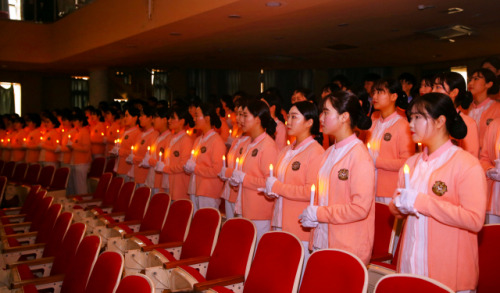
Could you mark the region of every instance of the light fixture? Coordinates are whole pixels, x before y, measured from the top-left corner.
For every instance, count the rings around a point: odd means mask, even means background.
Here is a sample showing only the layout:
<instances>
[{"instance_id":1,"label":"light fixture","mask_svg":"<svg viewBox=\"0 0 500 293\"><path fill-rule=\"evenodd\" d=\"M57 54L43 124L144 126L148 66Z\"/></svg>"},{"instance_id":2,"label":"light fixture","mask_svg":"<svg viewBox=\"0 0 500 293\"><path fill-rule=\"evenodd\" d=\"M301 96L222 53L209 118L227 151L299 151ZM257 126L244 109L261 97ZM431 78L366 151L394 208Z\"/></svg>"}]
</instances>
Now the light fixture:
<instances>
[{"instance_id":1,"label":"light fixture","mask_svg":"<svg viewBox=\"0 0 500 293\"><path fill-rule=\"evenodd\" d=\"M427 5L421 4L417 6L418 10L425 10L435 8L435 6L433 5Z\"/></svg>"},{"instance_id":2,"label":"light fixture","mask_svg":"<svg viewBox=\"0 0 500 293\"><path fill-rule=\"evenodd\" d=\"M269 1L271 2L267 2L266 5L268 7L279 7L283 4L281 2L273 1Z\"/></svg>"},{"instance_id":3,"label":"light fixture","mask_svg":"<svg viewBox=\"0 0 500 293\"><path fill-rule=\"evenodd\" d=\"M450 39L447 40L451 43L455 43L455 40L450 38Z\"/></svg>"},{"instance_id":4,"label":"light fixture","mask_svg":"<svg viewBox=\"0 0 500 293\"><path fill-rule=\"evenodd\" d=\"M451 7L453 8L449 8L447 12L449 14L451 14L460 13L464 11L462 8L456 7Z\"/></svg>"}]
</instances>

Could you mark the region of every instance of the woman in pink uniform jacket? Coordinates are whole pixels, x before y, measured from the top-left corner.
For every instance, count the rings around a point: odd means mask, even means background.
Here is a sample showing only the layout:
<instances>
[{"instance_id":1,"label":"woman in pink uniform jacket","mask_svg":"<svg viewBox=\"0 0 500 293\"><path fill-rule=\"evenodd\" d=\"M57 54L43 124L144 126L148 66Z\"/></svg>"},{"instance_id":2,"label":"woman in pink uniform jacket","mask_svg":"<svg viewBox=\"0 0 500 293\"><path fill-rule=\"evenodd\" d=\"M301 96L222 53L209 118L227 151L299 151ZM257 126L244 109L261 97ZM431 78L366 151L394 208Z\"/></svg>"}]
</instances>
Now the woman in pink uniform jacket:
<instances>
[{"instance_id":1,"label":"woman in pink uniform jacket","mask_svg":"<svg viewBox=\"0 0 500 293\"><path fill-rule=\"evenodd\" d=\"M61 134L59 132L57 128L59 127L59 122L56 117L49 113L47 113L45 118L44 123L46 130L45 134L43 135L43 139L40 143L40 156L39 161L45 166L49 165L53 166L57 169L59 166L59 155L56 151L60 149Z\"/></svg>"},{"instance_id":2,"label":"woman in pink uniform jacket","mask_svg":"<svg viewBox=\"0 0 500 293\"><path fill-rule=\"evenodd\" d=\"M398 80L382 79L374 83L373 90L373 107L378 110L377 115L373 115L373 120L371 128L367 133L367 142L371 145L369 150L375 164L376 172L376 189L375 198L377 202L389 203L396 188L398 177L398 172L405 162L415 151L415 145L411 138L408 121L397 112L396 105L397 98L401 98L405 95Z\"/></svg>"},{"instance_id":3,"label":"woman in pink uniform jacket","mask_svg":"<svg viewBox=\"0 0 500 293\"><path fill-rule=\"evenodd\" d=\"M106 150L106 126L101 120L101 111L92 107L88 110L90 114L89 119L89 129L91 142L91 146L92 158L104 157Z\"/></svg>"},{"instance_id":4,"label":"woman in pink uniform jacket","mask_svg":"<svg viewBox=\"0 0 500 293\"><path fill-rule=\"evenodd\" d=\"M257 189L265 187L266 179L270 173L270 164L276 165L278 150L275 142L271 136L275 133L276 123L270 114L268 106L262 101L258 100L247 102L243 110L242 129L250 138L250 142L240 156L238 168L234 169L229 180L232 186L239 186L239 192L235 208L235 212L250 220L256 225L257 231L257 242L262 235L270 230L270 224L273 210L274 200L267 197Z\"/></svg>"},{"instance_id":5,"label":"woman in pink uniform jacket","mask_svg":"<svg viewBox=\"0 0 500 293\"><path fill-rule=\"evenodd\" d=\"M140 111L136 108L132 106L125 110L124 123L125 129L119 139L118 154L118 158L115 167L115 171L119 177L120 176L129 181L133 180L133 170L132 165L125 162L131 153L131 147L133 147L138 138L141 134L141 131L138 126Z\"/></svg>"},{"instance_id":6,"label":"woman in pink uniform jacket","mask_svg":"<svg viewBox=\"0 0 500 293\"><path fill-rule=\"evenodd\" d=\"M75 133L70 139L66 145L71 151L71 161L70 163L71 167L70 175L74 184L75 192L77 194L87 194L87 175L90 168L90 164L92 159L91 154L91 146L89 130L86 126L86 118L83 112L75 112L72 118L72 122L74 127Z\"/></svg>"},{"instance_id":7,"label":"woman in pink uniform jacket","mask_svg":"<svg viewBox=\"0 0 500 293\"><path fill-rule=\"evenodd\" d=\"M133 156L132 161L134 170L133 173L134 180L138 187L145 186L145 182L150 169L149 163L144 164L142 163L145 158L148 162L151 152L152 152L151 147L155 141L159 134L153 126L153 117L154 111L151 107L147 106L143 106L139 117L139 121L141 128L142 132L136 139L134 146Z\"/></svg>"},{"instance_id":8,"label":"woman in pink uniform jacket","mask_svg":"<svg viewBox=\"0 0 500 293\"><path fill-rule=\"evenodd\" d=\"M305 247L306 262L309 255L309 251L308 247L310 236L310 228L301 227L298 217L310 202L311 189L312 185L316 183L316 178L324 151L323 147L314 139L314 135L319 134L319 121L318 110L315 104L305 101L294 103L289 111L287 122L287 127L288 133L296 138L293 144L286 146L279 154L275 170L276 171L273 177L267 177L265 193L271 197L276 196L272 221L272 226L273 230L280 230L290 232L297 236L301 240Z\"/></svg>"},{"instance_id":9,"label":"woman in pink uniform jacket","mask_svg":"<svg viewBox=\"0 0 500 293\"><path fill-rule=\"evenodd\" d=\"M170 110L170 116L168 120L168 126L173 135L166 146L164 154L164 160L157 163L155 170L163 172L166 176L168 174L170 195L172 200L189 199L188 190L190 175L185 173L183 168L190 157L193 146L193 140L187 133L187 128L191 128L194 127L194 122L191 115L188 111L187 107L175 106Z\"/></svg>"},{"instance_id":10,"label":"woman in pink uniform jacket","mask_svg":"<svg viewBox=\"0 0 500 293\"><path fill-rule=\"evenodd\" d=\"M274 135L273 134L278 150L282 150L283 148L287 146L287 139L288 135L287 133L287 129L285 125L285 120L281 112L280 97L275 93L264 93L261 98L268 106L272 117L276 123L276 131Z\"/></svg>"},{"instance_id":11,"label":"woman in pink uniform jacket","mask_svg":"<svg viewBox=\"0 0 500 293\"><path fill-rule=\"evenodd\" d=\"M481 229L484 222L486 202L486 182L484 172L477 158L452 143L450 137L461 139L466 136L467 126L457 112L452 100L446 95L439 93L431 93L415 99L410 104L408 112L413 140L426 146L423 152L411 157L406 163L410 167L408 176L400 169L398 188L389 206L392 213L398 218L406 218L403 233L400 239L401 243L398 272L427 276L438 281L459 292L474 292L478 279L478 245L477 234Z\"/></svg>"},{"instance_id":12,"label":"woman in pink uniform jacket","mask_svg":"<svg viewBox=\"0 0 500 293\"><path fill-rule=\"evenodd\" d=\"M474 71L468 85L468 89L472 94L473 98L473 102L469 111L468 115L475 120L478 127L479 141L479 152L481 150L486 128L493 119L500 117L500 104L499 102L488 97L488 95L493 95L499 92L499 85L495 75L490 70L482 68Z\"/></svg>"},{"instance_id":13,"label":"woman in pink uniform jacket","mask_svg":"<svg viewBox=\"0 0 500 293\"><path fill-rule=\"evenodd\" d=\"M500 118L497 118L490 123L486 130L482 149L480 155L480 162L483 168L486 173L488 189L488 197L486 215L486 224L495 224L500 223Z\"/></svg>"},{"instance_id":14,"label":"woman in pink uniform jacket","mask_svg":"<svg viewBox=\"0 0 500 293\"><path fill-rule=\"evenodd\" d=\"M219 176L225 182L221 197L225 200L225 211L227 220L235 217L235 208L238 192L237 187L231 187L228 180L236 166L236 159L238 159L246 148L250 141L250 137L245 134L241 128L242 122L242 113L247 101L240 98L235 101L235 110L233 114L236 119L235 129L238 131L233 134L233 140L230 148L226 156L226 166L223 167Z\"/></svg>"},{"instance_id":15,"label":"woman in pink uniform jacket","mask_svg":"<svg viewBox=\"0 0 500 293\"><path fill-rule=\"evenodd\" d=\"M465 123L467 127L467 134L462 140L451 140L456 144L476 157L479 157L479 140L477 124L473 119L462 112L468 109L473 99L471 94L466 89L466 83L463 77L459 73L453 72L445 72L437 75L434 80L432 92L436 92L446 94L450 97Z\"/></svg>"},{"instance_id":16,"label":"woman in pink uniform jacket","mask_svg":"<svg viewBox=\"0 0 500 293\"><path fill-rule=\"evenodd\" d=\"M37 114L28 114L27 117L26 122L28 135L27 140L23 145L26 147L26 151L25 160L27 163L32 164L38 163L39 156L40 150L38 146L40 142L40 138L42 134L40 127L41 123L41 117Z\"/></svg>"},{"instance_id":17,"label":"woman in pink uniform jacket","mask_svg":"<svg viewBox=\"0 0 500 293\"><path fill-rule=\"evenodd\" d=\"M13 124L14 126L15 133L11 142L12 150L12 161L19 162L24 162L25 160L25 155L26 151L23 147L23 143L28 140L27 139L28 134L27 132L24 128L24 119L19 117L15 119Z\"/></svg>"},{"instance_id":18,"label":"woman in pink uniform jacket","mask_svg":"<svg viewBox=\"0 0 500 293\"><path fill-rule=\"evenodd\" d=\"M310 244L311 249L317 249L332 248L346 250L358 256L364 264L368 264L371 254L373 245L375 212L374 208L375 170L372 159L365 145L356 136L353 130L356 126L360 129L368 129L371 124L371 119L363 113L358 98L350 92L338 91L326 97L323 101L323 111L320 117L320 121L323 126L324 133L336 137L336 143L328 149L322 157L316 181L317 198L316 205L309 205L299 217L304 227L315 227Z\"/></svg>"},{"instance_id":19,"label":"woman in pink uniform jacket","mask_svg":"<svg viewBox=\"0 0 500 293\"><path fill-rule=\"evenodd\" d=\"M223 163L223 155L225 155L226 149L224 142L220 136L215 130L221 127L221 121L213 104L203 104L196 108L196 113L195 128L202 133L195 141L193 148L193 152L190 158L186 163L184 167L184 171L191 175L188 188L188 192L196 210L202 208L210 207L218 209L220 203L220 199L223 183L218 176L221 170Z\"/></svg>"}]
</instances>

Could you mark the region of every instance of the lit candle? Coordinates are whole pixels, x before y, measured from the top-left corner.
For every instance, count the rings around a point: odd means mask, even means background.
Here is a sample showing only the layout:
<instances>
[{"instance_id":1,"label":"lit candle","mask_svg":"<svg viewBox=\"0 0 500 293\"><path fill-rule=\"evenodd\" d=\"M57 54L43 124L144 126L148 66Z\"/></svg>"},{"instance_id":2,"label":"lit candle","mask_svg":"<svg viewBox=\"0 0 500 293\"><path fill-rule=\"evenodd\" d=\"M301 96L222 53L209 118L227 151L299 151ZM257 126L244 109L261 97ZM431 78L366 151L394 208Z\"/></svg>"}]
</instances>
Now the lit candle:
<instances>
[{"instance_id":1,"label":"lit candle","mask_svg":"<svg viewBox=\"0 0 500 293\"><path fill-rule=\"evenodd\" d=\"M418 152L422 152L422 144L423 143L419 142L417 144L418 148L417 146Z\"/></svg>"},{"instance_id":2,"label":"lit candle","mask_svg":"<svg viewBox=\"0 0 500 293\"><path fill-rule=\"evenodd\" d=\"M11 138L7 139L7 143L8 142L12 141L9 139Z\"/></svg>"},{"instance_id":3,"label":"lit candle","mask_svg":"<svg viewBox=\"0 0 500 293\"><path fill-rule=\"evenodd\" d=\"M230 128L229 133L231 137L232 135L232 130Z\"/></svg>"},{"instance_id":4,"label":"lit candle","mask_svg":"<svg viewBox=\"0 0 500 293\"><path fill-rule=\"evenodd\" d=\"M135 146L131 146L131 155L133 155L134 147Z\"/></svg>"},{"instance_id":5,"label":"lit candle","mask_svg":"<svg viewBox=\"0 0 500 293\"><path fill-rule=\"evenodd\" d=\"M68 139L71 139L71 135L68 135Z\"/></svg>"},{"instance_id":6,"label":"lit candle","mask_svg":"<svg viewBox=\"0 0 500 293\"><path fill-rule=\"evenodd\" d=\"M1 139L0 142L3 143L4 141L4 139Z\"/></svg>"},{"instance_id":7,"label":"lit candle","mask_svg":"<svg viewBox=\"0 0 500 293\"><path fill-rule=\"evenodd\" d=\"M404 174L405 184L405 188L408 189L410 188L410 173L409 175L410 171L409 167L406 163L404 166Z\"/></svg>"},{"instance_id":8,"label":"lit candle","mask_svg":"<svg viewBox=\"0 0 500 293\"><path fill-rule=\"evenodd\" d=\"M41 135L40 140L43 141L43 137Z\"/></svg>"},{"instance_id":9,"label":"lit candle","mask_svg":"<svg viewBox=\"0 0 500 293\"><path fill-rule=\"evenodd\" d=\"M232 115L228 114L228 118L232 117L230 116Z\"/></svg>"},{"instance_id":10,"label":"lit candle","mask_svg":"<svg viewBox=\"0 0 500 293\"><path fill-rule=\"evenodd\" d=\"M105 133L101 132L101 136L104 136L104 134Z\"/></svg>"},{"instance_id":11,"label":"lit candle","mask_svg":"<svg viewBox=\"0 0 500 293\"><path fill-rule=\"evenodd\" d=\"M63 129L61 129L62 133L64 133L66 131Z\"/></svg>"},{"instance_id":12,"label":"lit candle","mask_svg":"<svg viewBox=\"0 0 500 293\"><path fill-rule=\"evenodd\" d=\"M120 131L118 128L116 132L119 133Z\"/></svg>"},{"instance_id":13,"label":"lit candle","mask_svg":"<svg viewBox=\"0 0 500 293\"><path fill-rule=\"evenodd\" d=\"M314 205L315 191L315 187L314 183L311 187L310 200L310 206L313 206Z\"/></svg>"},{"instance_id":14,"label":"lit candle","mask_svg":"<svg viewBox=\"0 0 500 293\"><path fill-rule=\"evenodd\" d=\"M61 142L58 140L56 140L56 143L59 144Z\"/></svg>"},{"instance_id":15,"label":"lit candle","mask_svg":"<svg viewBox=\"0 0 500 293\"><path fill-rule=\"evenodd\" d=\"M147 147L148 155L150 155L150 146Z\"/></svg>"},{"instance_id":16,"label":"lit candle","mask_svg":"<svg viewBox=\"0 0 500 293\"><path fill-rule=\"evenodd\" d=\"M194 152L195 154L194 148L191 152L191 160L194 156Z\"/></svg>"},{"instance_id":17,"label":"lit candle","mask_svg":"<svg viewBox=\"0 0 500 293\"><path fill-rule=\"evenodd\" d=\"M236 158L236 161L235 170L237 170L239 165L239 158Z\"/></svg>"},{"instance_id":18,"label":"lit candle","mask_svg":"<svg viewBox=\"0 0 500 293\"><path fill-rule=\"evenodd\" d=\"M269 169L270 173L270 177L273 177L273 166L274 165L270 164Z\"/></svg>"},{"instance_id":19,"label":"lit candle","mask_svg":"<svg viewBox=\"0 0 500 293\"><path fill-rule=\"evenodd\" d=\"M224 154L222 157L223 162L223 166L226 167L226 158Z\"/></svg>"},{"instance_id":20,"label":"lit candle","mask_svg":"<svg viewBox=\"0 0 500 293\"><path fill-rule=\"evenodd\" d=\"M160 150L159 155L159 161L162 161L162 153Z\"/></svg>"},{"instance_id":21,"label":"lit candle","mask_svg":"<svg viewBox=\"0 0 500 293\"><path fill-rule=\"evenodd\" d=\"M287 145L290 145L290 140L287 140Z\"/></svg>"},{"instance_id":22,"label":"lit candle","mask_svg":"<svg viewBox=\"0 0 500 293\"><path fill-rule=\"evenodd\" d=\"M23 141L26 142L28 140L25 138L23 138Z\"/></svg>"}]
</instances>

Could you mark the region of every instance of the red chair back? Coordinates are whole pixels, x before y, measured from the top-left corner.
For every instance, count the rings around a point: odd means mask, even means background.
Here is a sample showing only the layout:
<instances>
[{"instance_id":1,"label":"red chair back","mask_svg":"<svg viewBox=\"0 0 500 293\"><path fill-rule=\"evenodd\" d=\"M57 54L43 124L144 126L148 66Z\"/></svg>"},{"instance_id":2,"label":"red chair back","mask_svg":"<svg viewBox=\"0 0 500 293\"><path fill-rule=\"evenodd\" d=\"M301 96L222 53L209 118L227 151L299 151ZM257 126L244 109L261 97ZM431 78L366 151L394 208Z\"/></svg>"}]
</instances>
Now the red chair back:
<instances>
[{"instance_id":1,"label":"red chair back","mask_svg":"<svg viewBox=\"0 0 500 293\"><path fill-rule=\"evenodd\" d=\"M38 192L40 193L38 194L43 194L44 197L40 203L36 208L33 213L29 214L26 215L25 220L27 223L28 221L32 222L30 228L30 232L38 231L41 225L41 222L53 201L54 198L45 196L46 192L47 191L43 190Z\"/></svg>"},{"instance_id":2,"label":"red chair back","mask_svg":"<svg viewBox=\"0 0 500 293\"><path fill-rule=\"evenodd\" d=\"M104 157L94 158L91 164L90 169L88 174L88 178L100 178L104 172L104 168L106 160Z\"/></svg>"},{"instance_id":3,"label":"red chair back","mask_svg":"<svg viewBox=\"0 0 500 293\"><path fill-rule=\"evenodd\" d=\"M144 218L145 210L150 198L151 193L151 189L148 187L140 187L135 191L131 200L129 206L126 211L125 221L134 220L141 220Z\"/></svg>"},{"instance_id":4,"label":"red chair back","mask_svg":"<svg viewBox=\"0 0 500 293\"><path fill-rule=\"evenodd\" d=\"M85 290L86 293L114 293L118 287L121 277L124 265L124 257L119 253L110 251L106 251L101 254L98 258L92 270L87 286Z\"/></svg>"},{"instance_id":5,"label":"red chair back","mask_svg":"<svg viewBox=\"0 0 500 293\"><path fill-rule=\"evenodd\" d=\"M26 175L23 181L23 184L32 185L36 184L38 180L40 174L41 166L40 164L33 164L29 166L27 170Z\"/></svg>"},{"instance_id":6,"label":"red chair back","mask_svg":"<svg viewBox=\"0 0 500 293\"><path fill-rule=\"evenodd\" d=\"M0 174L2 174L4 165L5 165L5 161L1 160L0 161Z\"/></svg>"},{"instance_id":7,"label":"red chair back","mask_svg":"<svg viewBox=\"0 0 500 293\"><path fill-rule=\"evenodd\" d=\"M55 171L55 167L53 166L46 166L42 168L40 174L37 184L41 185L43 189L44 188L48 188L52 182L54 173Z\"/></svg>"},{"instance_id":8,"label":"red chair back","mask_svg":"<svg viewBox=\"0 0 500 293\"><path fill-rule=\"evenodd\" d=\"M117 198L122 188L124 181L124 179L120 177L114 177L111 181L111 182L107 190L102 202L102 206L112 206L115 201Z\"/></svg>"},{"instance_id":9,"label":"red chair back","mask_svg":"<svg viewBox=\"0 0 500 293\"><path fill-rule=\"evenodd\" d=\"M356 293L367 292L368 277L367 270L363 263L359 258L352 254L341 250L333 249L326 249L316 251L311 255L307 263L302 281L301 287L299 293L328 292L335 292Z\"/></svg>"},{"instance_id":10,"label":"red chair back","mask_svg":"<svg viewBox=\"0 0 500 293\"><path fill-rule=\"evenodd\" d=\"M210 260L207 270L206 279L210 280L222 277L240 275L247 275L250 263L254 252L256 237L256 230L254 224L249 220L242 218L233 218L225 222L221 229L217 243Z\"/></svg>"},{"instance_id":11,"label":"red chair back","mask_svg":"<svg viewBox=\"0 0 500 293\"><path fill-rule=\"evenodd\" d=\"M122 187L119 194L118 195L113 204L112 212L126 212L129 206L131 199L132 195L134 194L135 186L135 182L126 182Z\"/></svg>"},{"instance_id":12,"label":"red chair back","mask_svg":"<svg viewBox=\"0 0 500 293\"><path fill-rule=\"evenodd\" d=\"M51 181L50 189L55 190L59 190L66 189L67 187L70 169L66 167L61 167L56 170L54 174L52 182Z\"/></svg>"},{"instance_id":13,"label":"red chair back","mask_svg":"<svg viewBox=\"0 0 500 293\"><path fill-rule=\"evenodd\" d=\"M172 202L170 207L166 218L165 223L161 231L159 238L159 243L163 243L184 241L186 239L188 230L190 225L193 212L193 203L189 200L185 200L183 199Z\"/></svg>"},{"instance_id":14,"label":"red chair back","mask_svg":"<svg viewBox=\"0 0 500 293\"><path fill-rule=\"evenodd\" d=\"M2 202L5 190L7 183L7 177L3 176L0 176L0 202Z\"/></svg>"},{"instance_id":15,"label":"red chair back","mask_svg":"<svg viewBox=\"0 0 500 293\"><path fill-rule=\"evenodd\" d=\"M56 222L45 247L43 253L42 257L48 257L55 256L58 250L62 249L62 243L65 236L71 224L73 218L73 214L69 212L64 212L57 218Z\"/></svg>"},{"instance_id":16,"label":"red chair back","mask_svg":"<svg viewBox=\"0 0 500 293\"><path fill-rule=\"evenodd\" d=\"M298 288L298 284L301 272L304 254L304 249L302 243L297 237L290 233L286 232L273 231L264 234L260 240L248 276L245 281L243 292L261 292L265 291L272 292L296 292Z\"/></svg>"},{"instance_id":17,"label":"red chair back","mask_svg":"<svg viewBox=\"0 0 500 293\"><path fill-rule=\"evenodd\" d=\"M11 161L10 161L6 163L5 164L2 171L1 176L5 176L10 181L12 178L14 170L16 163L17 162Z\"/></svg>"},{"instance_id":18,"label":"red chair back","mask_svg":"<svg viewBox=\"0 0 500 293\"><path fill-rule=\"evenodd\" d=\"M490 225L485 225L479 233L478 235L479 251L478 249L479 257L479 279L476 292L480 293L499 292L499 281L498 279L500 275L500 251L499 247L500 241L500 224L492 224Z\"/></svg>"},{"instance_id":19,"label":"red chair back","mask_svg":"<svg viewBox=\"0 0 500 293\"><path fill-rule=\"evenodd\" d=\"M104 171L104 172L108 173L113 173L114 175L114 171L113 171L116 160L116 158L112 157L110 158L108 158Z\"/></svg>"},{"instance_id":20,"label":"red chair back","mask_svg":"<svg viewBox=\"0 0 500 293\"><path fill-rule=\"evenodd\" d=\"M395 218L389 210L389 206L383 203L375 202L375 227L374 242L371 259L374 260L381 260L390 259L392 256L393 240L395 232L393 229L394 228Z\"/></svg>"},{"instance_id":21,"label":"red chair back","mask_svg":"<svg viewBox=\"0 0 500 293\"><path fill-rule=\"evenodd\" d=\"M21 183L25 178L28 165L27 163L18 163L15 167L12 178L12 181L16 183Z\"/></svg>"},{"instance_id":22,"label":"red chair back","mask_svg":"<svg viewBox=\"0 0 500 293\"><path fill-rule=\"evenodd\" d=\"M103 199L105 196L110 184L112 178L112 174L110 173L105 173L103 174L102 174L99 180L94 193L92 197L94 198L92 199Z\"/></svg>"},{"instance_id":23,"label":"red chair back","mask_svg":"<svg viewBox=\"0 0 500 293\"><path fill-rule=\"evenodd\" d=\"M83 223L75 223L70 226L62 242L61 249L56 252L50 275L55 275L64 273L68 267L68 265L72 262L75 255L78 247L84 236L86 229L86 225Z\"/></svg>"},{"instance_id":24,"label":"red chair back","mask_svg":"<svg viewBox=\"0 0 500 293\"><path fill-rule=\"evenodd\" d=\"M57 219L59 216L62 209L62 204L52 204L48 209L41 221L40 227L36 236L35 243L47 243L51 237L51 233L53 229Z\"/></svg>"},{"instance_id":25,"label":"red chair back","mask_svg":"<svg viewBox=\"0 0 500 293\"><path fill-rule=\"evenodd\" d=\"M101 246L101 241L100 236L92 235L84 238L79 246L75 256L69 265L64 277L61 289L61 293L84 293L93 267L97 260Z\"/></svg>"},{"instance_id":26,"label":"red chair back","mask_svg":"<svg viewBox=\"0 0 500 293\"><path fill-rule=\"evenodd\" d=\"M215 246L221 223L221 216L219 211L213 208L202 208L197 211L194 216L191 223L188 235L182 247L182 251L179 259L184 259L202 256L210 256Z\"/></svg>"},{"instance_id":27,"label":"red chair back","mask_svg":"<svg viewBox=\"0 0 500 293\"><path fill-rule=\"evenodd\" d=\"M406 274L390 274L380 279L375 286L374 293L391 293L395 292L416 293L424 292L429 293L453 293L453 291L446 286L435 280L426 277L414 275Z\"/></svg>"},{"instance_id":28,"label":"red chair back","mask_svg":"<svg viewBox=\"0 0 500 293\"><path fill-rule=\"evenodd\" d=\"M33 203L35 202L36 196L41 187L40 185L32 185L30 188L30 189L23 205L20 212L22 214L28 213L32 207Z\"/></svg>"},{"instance_id":29,"label":"red chair back","mask_svg":"<svg viewBox=\"0 0 500 293\"><path fill-rule=\"evenodd\" d=\"M152 196L150 201L145 215L140 227L140 231L157 230L161 230L166 218L170 204L171 199L169 195L165 193L158 193Z\"/></svg>"},{"instance_id":30,"label":"red chair back","mask_svg":"<svg viewBox=\"0 0 500 293\"><path fill-rule=\"evenodd\" d=\"M155 292L154 289L154 285L150 278L145 275L138 274L136 275L131 275L126 277L122 279L116 293L151 293Z\"/></svg>"}]
</instances>

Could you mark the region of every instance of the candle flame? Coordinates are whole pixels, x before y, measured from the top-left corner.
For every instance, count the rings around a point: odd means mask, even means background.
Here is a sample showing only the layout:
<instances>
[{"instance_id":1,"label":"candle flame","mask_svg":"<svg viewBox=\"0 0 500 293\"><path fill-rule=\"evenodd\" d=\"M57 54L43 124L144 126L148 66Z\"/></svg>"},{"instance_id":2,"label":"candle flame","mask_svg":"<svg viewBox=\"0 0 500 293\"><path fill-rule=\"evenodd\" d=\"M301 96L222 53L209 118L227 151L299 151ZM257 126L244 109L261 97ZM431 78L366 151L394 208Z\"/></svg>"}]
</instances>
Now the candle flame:
<instances>
[{"instance_id":1,"label":"candle flame","mask_svg":"<svg viewBox=\"0 0 500 293\"><path fill-rule=\"evenodd\" d=\"M10 142L10 138L6 140L8 141L6 142Z\"/></svg>"},{"instance_id":2,"label":"candle flame","mask_svg":"<svg viewBox=\"0 0 500 293\"><path fill-rule=\"evenodd\" d=\"M68 138L71 139L71 135L68 135Z\"/></svg>"},{"instance_id":3,"label":"candle flame","mask_svg":"<svg viewBox=\"0 0 500 293\"><path fill-rule=\"evenodd\" d=\"M131 146L131 150L133 151L134 150L134 146Z\"/></svg>"},{"instance_id":4,"label":"candle flame","mask_svg":"<svg viewBox=\"0 0 500 293\"><path fill-rule=\"evenodd\" d=\"M120 131L118 128L116 132L119 133Z\"/></svg>"},{"instance_id":5,"label":"candle flame","mask_svg":"<svg viewBox=\"0 0 500 293\"><path fill-rule=\"evenodd\" d=\"M3 144L4 140L4 139L2 139L0 140Z\"/></svg>"},{"instance_id":6,"label":"candle flame","mask_svg":"<svg viewBox=\"0 0 500 293\"><path fill-rule=\"evenodd\" d=\"M43 140L43 137L41 135L40 140Z\"/></svg>"},{"instance_id":7,"label":"candle flame","mask_svg":"<svg viewBox=\"0 0 500 293\"><path fill-rule=\"evenodd\" d=\"M56 140L56 142L58 145L60 141L58 140Z\"/></svg>"},{"instance_id":8,"label":"candle flame","mask_svg":"<svg viewBox=\"0 0 500 293\"><path fill-rule=\"evenodd\" d=\"M410 170L408 165L406 163L404 166L404 173L409 174Z\"/></svg>"},{"instance_id":9,"label":"candle flame","mask_svg":"<svg viewBox=\"0 0 500 293\"><path fill-rule=\"evenodd\" d=\"M270 164L269 169L271 172L273 169L273 164Z\"/></svg>"},{"instance_id":10,"label":"candle flame","mask_svg":"<svg viewBox=\"0 0 500 293\"><path fill-rule=\"evenodd\" d=\"M290 140L287 140L287 145L290 145Z\"/></svg>"},{"instance_id":11,"label":"candle flame","mask_svg":"<svg viewBox=\"0 0 500 293\"><path fill-rule=\"evenodd\" d=\"M239 160L240 162L239 158L236 158L236 164L239 164Z\"/></svg>"},{"instance_id":12,"label":"candle flame","mask_svg":"<svg viewBox=\"0 0 500 293\"><path fill-rule=\"evenodd\" d=\"M230 116L232 115L228 114L228 118L232 117Z\"/></svg>"},{"instance_id":13,"label":"candle flame","mask_svg":"<svg viewBox=\"0 0 500 293\"><path fill-rule=\"evenodd\" d=\"M150 151L150 146L149 147L148 145L147 150Z\"/></svg>"},{"instance_id":14,"label":"candle flame","mask_svg":"<svg viewBox=\"0 0 500 293\"><path fill-rule=\"evenodd\" d=\"M367 148L370 149L371 147L370 143L367 143Z\"/></svg>"},{"instance_id":15,"label":"candle flame","mask_svg":"<svg viewBox=\"0 0 500 293\"><path fill-rule=\"evenodd\" d=\"M222 156L223 161L227 160L226 159L225 155Z\"/></svg>"},{"instance_id":16,"label":"candle flame","mask_svg":"<svg viewBox=\"0 0 500 293\"><path fill-rule=\"evenodd\" d=\"M193 155L193 157L195 153L194 148L191 152L191 155Z\"/></svg>"},{"instance_id":17,"label":"candle flame","mask_svg":"<svg viewBox=\"0 0 500 293\"><path fill-rule=\"evenodd\" d=\"M314 184L311 186L311 192L314 193L316 188Z\"/></svg>"},{"instance_id":18,"label":"candle flame","mask_svg":"<svg viewBox=\"0 0 500 293\"><path fill-rule=\"evenodd\" d=\"M64 133L66 131L64 129L60 129L62 130L60 131Z\"/></svg>"},{"instance_id":19,"label":"candle flame","mask_svg":"<svg viewBox=\"0 0 500 293\"><path fill-rule=\"evenodd\" d=\"M25 138L23 138L23 140L25 143L27 139Z\"/></svg>"},{"instance_id":20,"label":"candle flame","mask_svg":"<svg viewBox=\"0 0 500 293\"><path fill-rule=\"evenodd\" d=\"M418 142L418 146L422 146L422 143L420 142Z\"/></svg>"},{"instance_id":21,"label":"candle flame","mask_svg":"<svg viewBox=\"0 0 500 293\"><path fill-rule=\"evenodd\" d=\"M101 132L101 135L104 136L104 134L105 133Z\"/></svg>"},{"instance_id":22,"label":"candle flame","mask_svg":"<svg viewBox=\"0 0 500 293\"><path fill-rule=\"evenodd\" d=\"M162 156L162 152L160 150L159 155L160 159Z\"/></svg>"}]
</instances>

